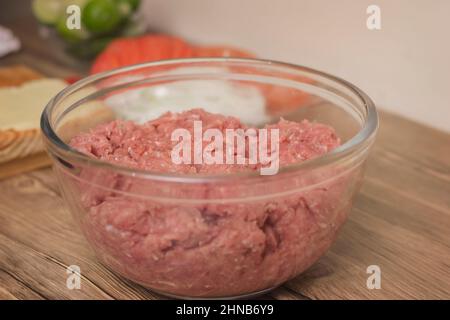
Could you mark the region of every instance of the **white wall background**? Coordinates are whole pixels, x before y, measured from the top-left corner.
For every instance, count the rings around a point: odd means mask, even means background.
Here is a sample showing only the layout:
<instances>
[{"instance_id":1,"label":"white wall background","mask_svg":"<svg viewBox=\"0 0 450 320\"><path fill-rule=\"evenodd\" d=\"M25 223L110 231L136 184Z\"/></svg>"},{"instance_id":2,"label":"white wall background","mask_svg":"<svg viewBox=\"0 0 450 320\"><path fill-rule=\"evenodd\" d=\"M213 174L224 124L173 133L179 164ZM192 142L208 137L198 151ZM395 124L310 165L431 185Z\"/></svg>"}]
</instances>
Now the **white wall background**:
<instances>
[{"instance_id":1,"label":"white wall background","mask_svg":"<svg viewBox=\"0 0 450 320\"><path fill-rule=\"evenodd\" d=\"M175 34L197 43L210 44L229 44L249 49L262 57L296 63L319 69L337 75L356 84L370 95L378 106L434 127L450 132L450 0L277 0L144 0L141 10L150 27L160 31ZM371 3L380 6L382 26L380 31L369 31L366 26L366 9Z\"/></svg>"}]
</instances>

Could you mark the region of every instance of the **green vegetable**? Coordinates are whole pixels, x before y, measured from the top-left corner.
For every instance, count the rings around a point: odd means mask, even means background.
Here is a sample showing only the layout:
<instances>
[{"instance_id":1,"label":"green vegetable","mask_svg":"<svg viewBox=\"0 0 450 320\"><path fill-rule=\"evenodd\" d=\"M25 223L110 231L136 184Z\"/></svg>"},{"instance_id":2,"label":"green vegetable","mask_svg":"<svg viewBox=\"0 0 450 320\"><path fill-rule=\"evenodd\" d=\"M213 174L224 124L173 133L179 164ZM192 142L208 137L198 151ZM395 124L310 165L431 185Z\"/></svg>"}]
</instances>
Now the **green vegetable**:
<instances>
[{"instance_id":1,"label":"green vegetable","mask_svg":"<svg viewBox=\"0 0 450 320\"><path fill-rule=\"evenodd\" d=\"M118 5L112 0L90 0L85 6L82 11L82 22L85 27L90 31L94 33L99 34L108 33L113 31L122 23L123 17L121 13Z\"/></svg>"},{"instance_id":2,"label":"green vegetable","mask_svg":"<svg viewBox=\"0 0 450 320\"><path fill-rule=\"evenodd\" d=\"M40 22L44 24L53 25L57 23L63 13L63 9L65 8L64 3L60 0L34 0L32 4L32 10L34 15L38 20Z\"/></svg>"},{"instance_id":3,"label":"green vegetable","mask_svg":"<svg viewBox=\"0 0 450 320\"><path fill-rule=\"evenodd\" d=\"M138 1L134 0L114 0L114 1L118 7L119 10L123 18L125 19L129 18L139 5L139 0Z\"/></svg>"},{"instance_id":4,"label":"green vegetable","mask_svg":"<svg viewBox=\"0 0 450 320\"><path fill-rule=\"evenodd\" d=\"M71 54L81 59L89 60L93 58L103 50L114 38L109 36L93 39L72 44L66 50Z\"/></svg>"},{"instance_id":5,"label":"green vegetable","mask_svg":"<svg viewBox=\"0 0 450 320\"><path fill-rule=\"evenodd\" d=\"M64 15L58 22L56 26L56 29L59 35L64 39L69 42L73 43L81 41L87 39L89 36L88 32L86 32L83 28L79 29L69 29L67 26L67 19Z\"/></svg>"},{"instance_id":6,"label":"green vegetable","mask_svg":"<svg viewBox=\"0 0 450 320\"><path fill-rule=\"evenodd\" d=\"M88 0L64 0L65 6L66 7L70 5L77 5L81 8L83 8L85 4L86 4Z\"/></svg>"}]
</instances>

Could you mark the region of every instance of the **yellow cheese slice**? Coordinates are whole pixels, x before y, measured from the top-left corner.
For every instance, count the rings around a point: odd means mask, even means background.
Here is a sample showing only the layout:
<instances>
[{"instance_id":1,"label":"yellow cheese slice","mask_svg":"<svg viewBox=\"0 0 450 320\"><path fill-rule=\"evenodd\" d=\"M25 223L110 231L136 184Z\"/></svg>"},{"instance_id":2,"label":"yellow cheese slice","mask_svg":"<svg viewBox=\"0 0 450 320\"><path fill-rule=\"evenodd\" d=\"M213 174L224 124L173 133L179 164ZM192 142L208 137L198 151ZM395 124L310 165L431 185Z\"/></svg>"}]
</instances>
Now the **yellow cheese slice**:
<instances>
[{"instance_id":1,"label":"yellow cheese slice","mask_svg":"<svg viewBox=\"0 0 450 320\"><path fill-rule=\"evenodd\" d=\"M46 78L29 81L18 87L6 87L0 88L0 130L14 129L17 130L38 129L40 117L43 110L46 105L56 94L68 85L63 80L57 79Z\"/></svg>"}]
</instances>

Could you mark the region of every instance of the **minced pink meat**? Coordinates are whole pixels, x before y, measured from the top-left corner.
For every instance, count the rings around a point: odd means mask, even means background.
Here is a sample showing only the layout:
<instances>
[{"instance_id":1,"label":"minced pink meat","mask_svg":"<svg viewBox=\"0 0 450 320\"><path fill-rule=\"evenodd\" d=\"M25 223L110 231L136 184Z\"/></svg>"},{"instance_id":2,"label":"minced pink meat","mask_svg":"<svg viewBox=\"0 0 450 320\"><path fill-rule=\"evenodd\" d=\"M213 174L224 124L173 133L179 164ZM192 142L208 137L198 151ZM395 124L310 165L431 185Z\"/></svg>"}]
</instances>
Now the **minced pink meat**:
<instances>
[{"instance_id":1,"label":"minced pink meat","mask_svg":"<svg viewBox=\"0 0 450 320\"><path fill-rule=\"evenodd\" d=\"M180 114L167 113L156 119L141 125L130 121L117 120L97 127L87 133L76 136L70 141L71 146L82 152L103 160L121 165L160 172L183 173L220 173L247 170L258 170L259 166L250 164L242 165L174 164L171 158L171 151L178 141L171 141L171 133L178 128L188 129L194 137L193 128L194 121L202 121L203 130L211 128L219 129L225 135L225 129L248 129L248 127L241 123L237 118L209 113L200 109L194 109ZM330 151L339 145L340 141L331 127L305 120L301 122L293 122L282 119L276 124L266 126L268 130L276 128L280 130L280 164L285 165L314 158ZM209 142L204 142L205 147Z\"/></svg>"},{"instance_id":2,"label":"minced pink meat","mask_svg":"<svg viewBox=\"0 0 450 320\"><path fill-rule=\"evenodd\" d=\"M349 211L350 203L345 194L351 180L348 173L329 181L338 171L335 167L322 172L260 183L245 189L236 181L230 184L209 183L187 186L121 176L110 171L81 168L77 191L81 196L80 202L85 213L81 218L82 228L102 261L116 271L133 280L157 291L174 295L196 297L232 296L254 292L275 286L299 274L317 260L330 246ZM98 159L124 166L165 173L202 174L259 170L257 165L240 165L174 164L171 159L171 151L176 142L171 142L171 132L178 127L192 131L194 120L201 120L204 129L217 128L223 132L228 128L248 128L237 119L209 113L198 108L178 114L167 113L159 118L142 124L118 120L98 126L87 133L81 133L70 140L70 145L80 151ZM318 123L281 121L266 128L278 128L280 133L280 166L307 160L325 154L339 145L340 141L331 127ZM327 179L313 188L293 193L288 191ZM142 197L149 194L173 195L173 199ZM250 195L260 190L264 197L245 198L247 190ZM287 193L274 197L270 194L282 191Z\"/></svg>"}]
</instances>

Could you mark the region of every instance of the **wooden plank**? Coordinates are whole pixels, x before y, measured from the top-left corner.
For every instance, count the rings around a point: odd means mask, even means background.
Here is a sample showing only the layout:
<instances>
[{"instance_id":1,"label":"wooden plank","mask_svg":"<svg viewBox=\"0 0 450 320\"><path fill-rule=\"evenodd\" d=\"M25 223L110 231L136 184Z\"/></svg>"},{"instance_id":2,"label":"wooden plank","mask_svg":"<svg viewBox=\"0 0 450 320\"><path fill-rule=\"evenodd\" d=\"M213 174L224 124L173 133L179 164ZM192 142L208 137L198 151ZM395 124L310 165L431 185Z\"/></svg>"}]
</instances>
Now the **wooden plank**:
<instances>
[{"instance_id":1,"label":"wooden plank","mask_svg":"<svg viewBox=\"0 0 450 320\"><path fill-rule=\"evenodd\" d=\"M17 279L15 275L11 275L10 273L0 269L0 282L3 286L0 286L0 300L17 300L24 299L41 300L45 298L42 295L36 292L20 279Z\"/></svg>"}]
</instances>

